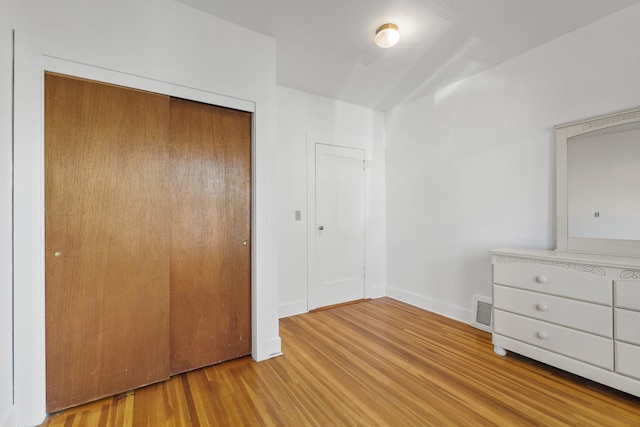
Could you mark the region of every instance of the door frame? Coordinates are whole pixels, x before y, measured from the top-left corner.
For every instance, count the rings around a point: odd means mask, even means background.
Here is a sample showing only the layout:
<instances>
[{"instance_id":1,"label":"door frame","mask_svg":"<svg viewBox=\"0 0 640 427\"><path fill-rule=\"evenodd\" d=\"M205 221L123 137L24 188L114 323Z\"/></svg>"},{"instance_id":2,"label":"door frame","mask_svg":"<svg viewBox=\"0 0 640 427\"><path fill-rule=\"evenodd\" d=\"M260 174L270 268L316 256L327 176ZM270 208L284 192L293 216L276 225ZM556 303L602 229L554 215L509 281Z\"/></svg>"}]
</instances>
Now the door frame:
<instances>
[{"instance_id":1,"label":"door frame","mask_svg":"<svg viewBox=\"0 0 640 427\"><path fill-rule=\"evenodd\" d=\"M13 205L14 261L14 400L16 420L21 424L31 425L41 423L46 415L45 297L44 180L44 72L49 71L210 104L252 112L252 130L251 271L252 356L257 362L281 354L281 343L278 332L277 301L277 272L271 266L276 264L272 233L269 229L271 218L269 163L270 126L272 102L269 93L259 89L247 92L253 99L240 98L107 68L74 60L78 53L55 41L16 31L14 50L14 197ZM92 57L89 62L100 60Z\"/></svg>"},{"instance_id":2,"label":"door frame","mask_svg":"<svg viewBox=\"0 0 640 427\"><path fill-rule=\"evenodd\" d=\"M329 139L322 136L311 133L307 133L306 149L307 157L307 311L317 308L309 305L309 290L317 276L316 247L316 145L323 145L362 151L366 159L366 153L364 149L351 146L345 146L329 143ZM363 286L363 297L366 297L367 291L366 262L366 208L367 204L366 173L366 167L364 170L364 203L365 207L364 214L364 232L365 238L363 250L363 257L365 270Z\"/></svg>"}]
</instances>

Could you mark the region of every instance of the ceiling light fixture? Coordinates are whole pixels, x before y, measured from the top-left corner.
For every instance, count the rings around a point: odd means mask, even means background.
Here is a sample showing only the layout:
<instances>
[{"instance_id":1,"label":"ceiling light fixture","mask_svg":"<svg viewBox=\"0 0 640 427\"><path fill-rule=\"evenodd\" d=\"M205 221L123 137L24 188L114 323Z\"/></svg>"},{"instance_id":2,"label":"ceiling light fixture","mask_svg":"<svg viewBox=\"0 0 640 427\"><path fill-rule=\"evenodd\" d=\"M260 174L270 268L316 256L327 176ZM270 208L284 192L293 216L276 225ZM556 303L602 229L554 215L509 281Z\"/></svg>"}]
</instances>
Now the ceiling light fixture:
<instances>
[{"instance_id":1,"label":"ceiling light fixture","mask_svg":"<svg viewBox=\"0 0 640 427\"><path fill-rule=\"evenodd\" d=\"M389 48L393 46L399 41L400 35L397 25L392 23L387 23L380 26L376 31L375 35L374 40L377 45L382 48Z\"/></svg>"}]
</instances>

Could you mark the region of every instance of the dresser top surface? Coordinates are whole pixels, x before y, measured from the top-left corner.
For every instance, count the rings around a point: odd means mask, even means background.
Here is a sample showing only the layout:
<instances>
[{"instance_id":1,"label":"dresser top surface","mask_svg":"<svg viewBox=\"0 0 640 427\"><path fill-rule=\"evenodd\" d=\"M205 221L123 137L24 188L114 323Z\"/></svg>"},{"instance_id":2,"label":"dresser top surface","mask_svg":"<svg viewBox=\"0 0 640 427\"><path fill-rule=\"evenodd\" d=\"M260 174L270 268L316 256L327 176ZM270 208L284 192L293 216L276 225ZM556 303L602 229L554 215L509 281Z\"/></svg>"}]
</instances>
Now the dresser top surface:
<instances>
[{"instance_id":1,"label":"dresser top surface","mask_svg":"<svg viewBox=\"0 0 640 427\"><path fill-rule=\"evenodd\" d=\"M640 258L628 257L621 257L609 255L602 255L589 253L569 252L565 252L554 250L531 249L523 248L501 248L488 251L492 256L507 256L531 258L592 264L596 264L614 267L631 268L640 269Z\"/></svg>"}]
</instances>

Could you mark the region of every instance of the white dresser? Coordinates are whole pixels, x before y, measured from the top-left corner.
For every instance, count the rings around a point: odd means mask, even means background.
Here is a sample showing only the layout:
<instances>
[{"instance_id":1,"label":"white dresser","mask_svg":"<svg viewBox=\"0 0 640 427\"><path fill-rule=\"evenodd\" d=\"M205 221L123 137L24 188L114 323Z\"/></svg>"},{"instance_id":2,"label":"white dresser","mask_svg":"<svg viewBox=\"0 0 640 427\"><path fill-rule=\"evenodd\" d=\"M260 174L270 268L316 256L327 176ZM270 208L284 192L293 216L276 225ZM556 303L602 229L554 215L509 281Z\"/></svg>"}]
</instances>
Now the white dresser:
<instances>
[{"instance_id":1,"label":"white dresser","mask_svg":"<svg viewBox=\"0 0 640 427\"><path fill-rule=\"evenodd\" d=\"M507 248L491 251L493 270L493 341L495 353L505 355L508 350L576 374L640 397L640 259L580 253Z\"/></svg>"}]
</instances>

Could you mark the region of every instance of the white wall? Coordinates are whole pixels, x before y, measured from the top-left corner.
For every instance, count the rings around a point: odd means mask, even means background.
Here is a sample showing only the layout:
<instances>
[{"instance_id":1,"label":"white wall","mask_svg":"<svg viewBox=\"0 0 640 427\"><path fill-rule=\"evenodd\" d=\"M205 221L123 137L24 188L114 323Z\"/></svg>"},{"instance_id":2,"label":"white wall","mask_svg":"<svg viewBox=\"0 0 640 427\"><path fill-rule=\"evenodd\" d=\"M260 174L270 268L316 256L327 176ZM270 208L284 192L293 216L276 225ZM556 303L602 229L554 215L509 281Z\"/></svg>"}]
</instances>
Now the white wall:
<instances>
[{"instance_id":1,"label":"white wall","mask_svg":"<svg viewBox=\"0 0 640 427\"><path fill-rule=\"evenodd\" d=\"M12 424L13 403L12 320L12 234L11 229L12 193L12 56L13 0L0 0L0 426L8 426Z\"/></svg>"},{"instance_id":2,"label":"white wall","mask_svg":"<svg viewBox=\"0 0 640 427\"><path fill-rule=\"evenodd\" d=\"M16 53L15 91L15 211L15 374L16 416L20 424L36 424L44 418L44 352L43 281L44 274L42 162L42 69L48 69L203 101L220 100L231 104L252 105L255 110L254 135L254 152L253 297L253 356L261 360L280 353L280 340L278 335L277 232L275 225L275 124L276 120L275 41L170 0L108 0L53 2L42 0L15 1Z\"/></svg>"},{"instance_id":3,"label":"white wall","mask_svg":"<svg viewBox=\"0 0 640 427\"><path fill-rule=\"evenodd\" d=\"M366 297L378 297L386 294L386 253L384 169L384 118L383 113L366 108L284 87L278 86L277 94L278 140L277 144L279 203L278 212L280 317L307 312L307 184L307 134L320 136L324 143L364 149L366 158L365 166L367 208L366 213ZM302 221L295 221L294 212L299 209L302 214Z\"/></svg>"},{"instance_id":4,"label":"white wall","mask_svg":"<svg viewBox=\"0 0 640 427\"><path fill-rule=\"evenodd\" d=\"M386 117L387 161L387 220L389 295L460 320L469 321L473 294L490 296L491 272L488 250L504 246L555 248L555 184L554 125L640 105L640 57L637 53L640 40L640 6L635 6L576 31L436 93L392 110Z\"/></svg>"}]
</instances>

